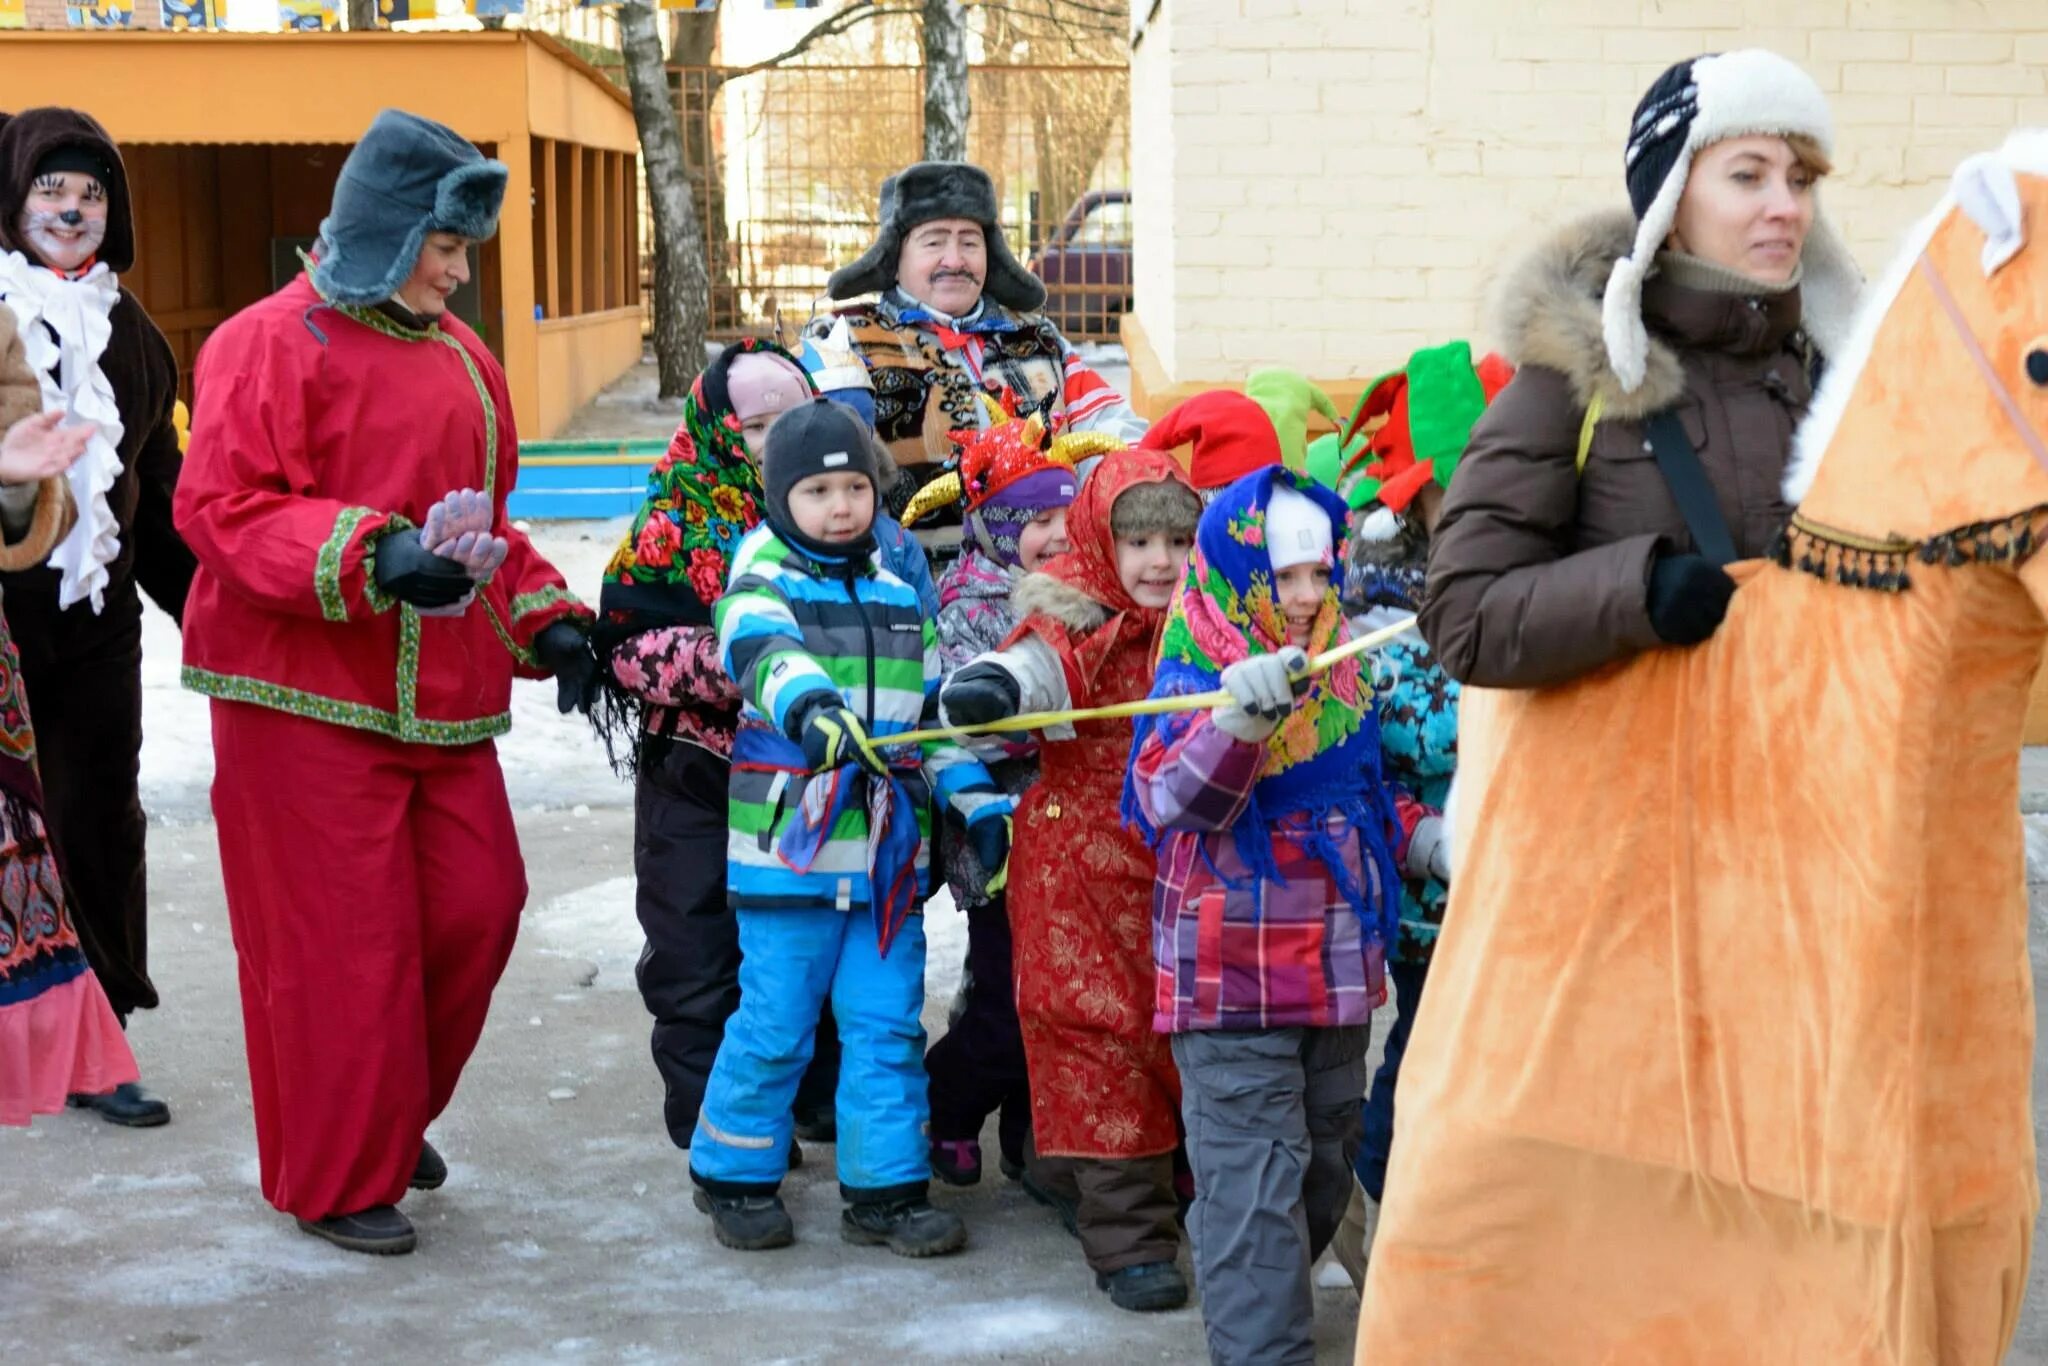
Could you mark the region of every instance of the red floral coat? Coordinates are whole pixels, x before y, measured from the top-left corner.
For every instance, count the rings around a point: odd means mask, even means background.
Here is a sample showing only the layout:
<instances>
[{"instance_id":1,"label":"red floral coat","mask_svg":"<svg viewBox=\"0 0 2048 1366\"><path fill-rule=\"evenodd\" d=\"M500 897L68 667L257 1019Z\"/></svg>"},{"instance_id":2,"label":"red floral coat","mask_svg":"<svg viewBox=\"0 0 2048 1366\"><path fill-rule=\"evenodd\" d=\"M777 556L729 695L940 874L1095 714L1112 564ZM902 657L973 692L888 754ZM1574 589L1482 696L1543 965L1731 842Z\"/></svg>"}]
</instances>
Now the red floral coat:
<instances>
[{"instance_id":1,"label":"red floral coat","mask_svg":"<svg viewBox=\"0 0 2048 1366\"><path fill-rule=\"evenodd\" d=\"M1021 798L1015 821L1009 908L1014 944L1018 1009L1029 1070L1036 1149L1047 1156L1120 1159L1169 1153L1178 1143L1179 1080L1166 1037L1154 1032L1151 908L1157 860L1143 839L1121 823L1119 808L1132 731L1129 720L1080 722L1070 739L1044 738L1040 780ZM1071 551L1023 581L1014 599L1021 623L1010 644L1032 637L1057 655L1070 706L1083 709L1147 696L1165 613L1137 607L1118 583L1107 513L1117 494L1134 484L1181 477L1169 458L1132 455L1112 455L1087 483L1068 516Z\"/></svg>"}]
</instances>

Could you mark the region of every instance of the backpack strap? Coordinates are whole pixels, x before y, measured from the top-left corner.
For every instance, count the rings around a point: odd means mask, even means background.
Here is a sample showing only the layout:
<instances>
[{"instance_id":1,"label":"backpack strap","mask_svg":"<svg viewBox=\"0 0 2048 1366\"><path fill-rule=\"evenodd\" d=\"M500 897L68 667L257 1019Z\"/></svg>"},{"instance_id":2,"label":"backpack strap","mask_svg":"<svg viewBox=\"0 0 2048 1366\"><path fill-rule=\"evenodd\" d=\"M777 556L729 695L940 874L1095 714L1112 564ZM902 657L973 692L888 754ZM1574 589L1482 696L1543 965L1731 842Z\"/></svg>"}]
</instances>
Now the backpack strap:
<instances>
[{"instance_id":1,"label":"backpack strap","mask_svg":"<svg viewBox=\"0 0 2048 1366\"><path fill-rule=\"evenodd\" d=\"M1589 405L1582 421L1576 453L1576 470L1581 476L1588 460L1596 428L1604 411L1604 397L1596 394Z\"/></svg>"},{"instance_id":2,"label":"backpack strap","mask_svg":"<svg viewBox=\"0 0 2048 1366\"><path fill-rule=\"evenodd\" d=\"M1707 476L1675 410L1667 410L1648 418L1643 426L1659 468L1700 554L1716 565L1726 565L1738 558L1734 541Z\"/></svg>"}]
</instances>

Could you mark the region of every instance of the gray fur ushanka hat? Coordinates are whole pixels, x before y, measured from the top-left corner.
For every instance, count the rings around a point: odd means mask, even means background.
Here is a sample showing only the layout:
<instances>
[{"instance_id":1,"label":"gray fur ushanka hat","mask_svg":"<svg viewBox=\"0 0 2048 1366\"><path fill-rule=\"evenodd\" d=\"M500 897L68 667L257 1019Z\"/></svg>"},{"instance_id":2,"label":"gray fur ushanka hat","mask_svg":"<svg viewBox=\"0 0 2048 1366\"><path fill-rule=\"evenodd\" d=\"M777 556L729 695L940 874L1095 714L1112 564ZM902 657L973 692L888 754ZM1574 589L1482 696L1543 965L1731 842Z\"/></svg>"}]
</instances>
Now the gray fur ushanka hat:
<instances>
[{"instance_id":1,"label":"gray fur ushanka hat","mask_svg":"<svg viewBox=\"0 0 2048 1366\"><path fill-rule=\"evenodd\" d=\"M330 212L320 226L320 244L311 279L325 297L338 304L371 305L391 298L411 275L427 234L443 231L480 241L494 235L509 173L505 164L483 157L476 147L446 126L407 112L382 110L345 160L338 177Z\"/></svg>"},{"instance_id":2,"label":"gray fur ushanka hat","mask_svg":"<svg viewBox=\"0 0 2048 1366\"><path fill-rule=\"evenodd\" d=\"M1032 313L1042 309L1047 295L1043 283L1015 258L1000 230L994 184L984 169L964 162L919 162L883 182L880 193L879 231L876 242L859 259L829 276L828 291L833 300L843 300L888 289L896 284L898 259L904 239L917 226L940 219L965 219L982 225L986 238L988 273L983 285L984 296L1015 312Z\"/></svg>"}]
</instances>

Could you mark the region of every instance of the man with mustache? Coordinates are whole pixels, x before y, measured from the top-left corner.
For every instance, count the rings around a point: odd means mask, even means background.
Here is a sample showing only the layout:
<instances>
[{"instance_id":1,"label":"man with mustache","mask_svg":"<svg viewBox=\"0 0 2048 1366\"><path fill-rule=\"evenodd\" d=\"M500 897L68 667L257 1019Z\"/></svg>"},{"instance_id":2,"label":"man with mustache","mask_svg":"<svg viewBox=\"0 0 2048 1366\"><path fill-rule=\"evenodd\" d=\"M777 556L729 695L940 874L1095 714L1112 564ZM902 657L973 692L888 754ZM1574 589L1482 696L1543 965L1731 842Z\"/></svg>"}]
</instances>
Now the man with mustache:
<instances>
[{"instance_id":1,"label":"man with mustache","mask_svg":"<svg viewBox=\"0 0 2048 1366\"><path fill-rule=\"evenodd\" d=\"M1129 444L1144 433L1145 423L1041 313L1046 287L1013 256L1000 230L994 184L984 169L964 163L921 162L883 182L878 239L866 254L829 277L828 290L835 301L877 295L814 322L811 332L822 339L842 317L849 324L850 338L873 381L876 428L900 468L899 480L886 494L892 512L900 515L913 493L937 475L952 449L946 433L988 425L978 393L1010 394L1067 430L1106 432Z\"/></svg>"},{"instance_id":2,"label":"man with mustache","mask_svg":"<svg viewBox=\"0 0 2048 1366\"><path fill-rule=\"evenodd\" d=\"M78 520L44 565L0 576L36 729L47 817L85 954L120 1019L159 1003L147 966L145 827L138 786L141 739L141 590L179 621L196 563L172 524L171 504L182 461L173 416L178 374L172 351L141 305L118 281L136 255L129 188L119 151L102 126L82 111L45 106L13 115L0 128L0 295L13 311L46 409L95 428L84 454L67 472ZM142 1128L168 1122L168 1105L131 1081L101 1095L72 1096L71 1102L119 1125ZM26 526L35 488L0 489L0 523Z\"/></svg>"}]
</instances>

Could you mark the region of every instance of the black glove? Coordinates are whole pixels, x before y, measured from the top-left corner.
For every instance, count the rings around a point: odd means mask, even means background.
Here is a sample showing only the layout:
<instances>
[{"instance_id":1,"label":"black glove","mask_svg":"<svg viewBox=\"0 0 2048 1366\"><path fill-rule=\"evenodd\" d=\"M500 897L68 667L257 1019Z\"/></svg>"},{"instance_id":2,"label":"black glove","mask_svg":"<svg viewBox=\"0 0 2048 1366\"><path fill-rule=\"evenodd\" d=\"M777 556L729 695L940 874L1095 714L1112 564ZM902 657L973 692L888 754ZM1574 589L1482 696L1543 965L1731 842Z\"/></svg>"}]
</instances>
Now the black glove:
<instances>
[{"instance_id":1,"label":"black glove","mask_svg":"<svg viewBox=\"0 0 2048 1366\"><path fill-rule=\"evenodd\" d=\"M373 547L373 575L378 588L388 595L418 608L447 607L461 600L477 586L461 562L429 552L414 532L402 530L378 538Z\"/></svg>"},{"instance_id":2,"label":"black glove","mask_svg":"<svg viewBox=\"0 0 2048 1366\"><path fill-rule=\"evenodd\" d=\"M817 702L803 705L801 712L791 717L794 736L803 749L807 766L812 773L825 773L852 764L880 777L889 777L888 767L873 747L858 716L843 704L836 693L821 693Z\"/></svg>"},{"instance_id":3,"label":"black glove","mask_svg":"<svg viewBox=\"0 0 2048 1366\"><path fill-rule=\"evenodd\" d=\"M1652 628L1660 639L1670 645L1688 646L1700 643L1710 637L1723 621L1736 584L1722 568L1695 554L1661 556L1652 567L1647 596L1647 610Z\"/></svg>"},{"instance_id":4,"label":"black glove","mask_svg":"<svg viewBox=\"0 0 2048 1366\"><path fill-rule=\"evenodd\" d=\"M1021 707L1021 691L1014 677L1001 665L985 661L967 665L954 674L942 687L940 695L942 714L948 723L955 726L983 724L1015 716Z\"/></svg>"},{"instance_id":5,"label":"black glove","mask_svg":"<svg viewBox=\"0 0 2048 1366\"><path fill-rule=\"evenodd\" d=\"M600 678L599 665L585 629L573 621L561 618L544 628L535 639L533 649L540 666L554 676L558 687L557 706L560 713L566 715L573 710L588 715L596 699Z\"/></svg>"}]
</instances>

